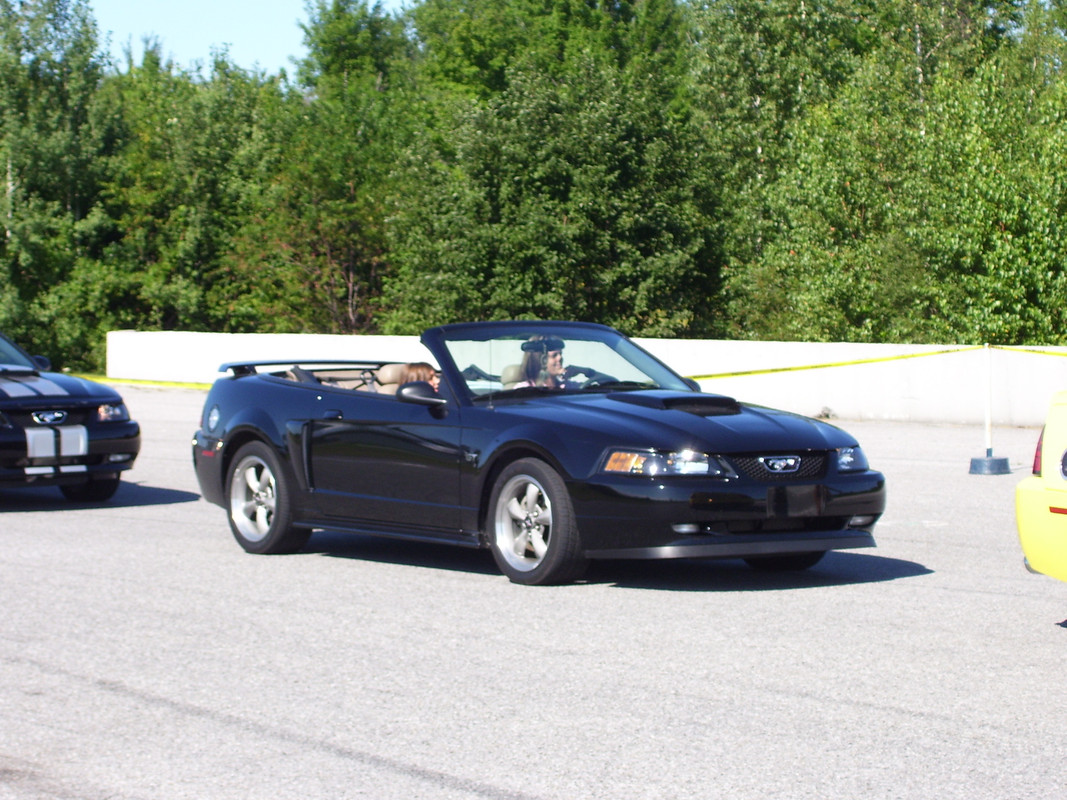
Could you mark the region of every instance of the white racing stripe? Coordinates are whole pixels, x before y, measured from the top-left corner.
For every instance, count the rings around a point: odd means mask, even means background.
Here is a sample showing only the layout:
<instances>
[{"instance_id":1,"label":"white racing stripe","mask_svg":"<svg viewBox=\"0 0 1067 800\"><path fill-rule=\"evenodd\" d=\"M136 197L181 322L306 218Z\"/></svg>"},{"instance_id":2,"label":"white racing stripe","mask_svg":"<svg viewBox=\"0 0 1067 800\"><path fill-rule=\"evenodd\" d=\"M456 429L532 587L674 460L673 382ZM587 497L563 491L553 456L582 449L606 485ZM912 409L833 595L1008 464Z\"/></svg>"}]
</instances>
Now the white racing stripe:
<instances>
[{"instance_id":1,"label":"white racing stripe","mask_svg":"<svg viewBox=\"0 0 1067 800\"><path fill-rule=\"evenodd\" d=\"M9 378L0 378L0 396L5 396L13 398L18 397L22 397L35 396L36 393L32 391L20 382Z\"/></svg>"},{"instance_id":2,"label":"white racing stripe","mask_svg":"<svg viewBox=\"0 0 1067 800\"><path fill-rule=\"evenodd\" d=\"M27 455L29 459L46 459L58 457L85 456L88 452L88 433L84 426L76 425L74 426L46 427L26 429ZM57 468L50 466L32 466L25 469L26 475L44 475L53 474ZM59 467L59 472L86 472L86 465L69 465Z\"/></svg>"},{"instance_id":3,"label":"white racing stripe","mask_svg":"<svg viewBox=\"0 0 1067 800\"><path fill-rule=\"evenodd\" d=\"M48 396L69 396L69 393L55 382L40 376L26 376L22 377L0 378L0 396L17 397Z\"/></svg>"},{"instance_id":4,"label":"white racing stripe","mask_svg":"<svg viewBox=\"0 0 1067 800\"><path fill-rule=\"evenodd\" d=\"M56 456L56 438L55 429L43 427L41 428L29 428L24 431L27 443L27 456L32 459L41 458L52 458Z\"/></svg>"}]
</instances>

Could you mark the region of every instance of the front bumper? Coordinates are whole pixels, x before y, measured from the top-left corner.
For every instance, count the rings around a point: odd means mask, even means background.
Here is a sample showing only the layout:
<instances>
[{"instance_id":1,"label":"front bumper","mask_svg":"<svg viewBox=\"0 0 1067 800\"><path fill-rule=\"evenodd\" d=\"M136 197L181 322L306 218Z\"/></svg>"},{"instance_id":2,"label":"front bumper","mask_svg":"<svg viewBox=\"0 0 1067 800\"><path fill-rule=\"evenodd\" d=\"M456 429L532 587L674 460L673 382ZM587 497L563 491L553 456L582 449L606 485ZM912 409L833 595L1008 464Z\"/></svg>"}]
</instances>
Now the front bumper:
<instances>
[{"instance_id":1,"label":"front bumper","mask_svg":"<svg viewBox=\"0 0 1067 800\"><path fill-rule=\"evenodd\" d=\"M128 421L100 426L61 426L36 430L31 433L10 426L0 432L0 486L63 485L82 483L92 479L113 477L132 467L140 449L140 429L136 422Z\"/></svg>"},{"instance_id":2,"label":"front bumper","mask_svg":"<svg viewBox=\"0 0 1067 800\"><path fill-rule=\"evenodd\" d=\"M808 484L764 484L751 482L713 483L697 480L631 480L614 478L572 487L579 530L585 555L590 558L628 558L749 557L833 550L875 546L872 529L886 507L885 479L880 473L868 471Z\"/></svg>"}]
</instances>

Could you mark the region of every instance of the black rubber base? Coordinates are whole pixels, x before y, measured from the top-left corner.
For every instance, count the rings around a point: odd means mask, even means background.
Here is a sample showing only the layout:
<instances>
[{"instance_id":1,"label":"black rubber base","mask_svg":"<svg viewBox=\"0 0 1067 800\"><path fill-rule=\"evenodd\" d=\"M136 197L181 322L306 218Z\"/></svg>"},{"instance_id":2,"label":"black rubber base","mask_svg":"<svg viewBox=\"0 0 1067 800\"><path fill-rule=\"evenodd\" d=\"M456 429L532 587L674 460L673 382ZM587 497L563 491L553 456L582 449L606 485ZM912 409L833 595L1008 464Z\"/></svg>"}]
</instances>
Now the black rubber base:
<instances>
[{"instance_id":1,"label":"black rubber base","mask_svg":"<svg viewBox=\"0 0 1067 800\"><path fill-rule=\"evenodd\" d=\"M970 474L983 475L997 475L1010 474L1011 471L1008 458L987 456L987 457L972 458L970 464Z\"/></svg>"}]
</instances>

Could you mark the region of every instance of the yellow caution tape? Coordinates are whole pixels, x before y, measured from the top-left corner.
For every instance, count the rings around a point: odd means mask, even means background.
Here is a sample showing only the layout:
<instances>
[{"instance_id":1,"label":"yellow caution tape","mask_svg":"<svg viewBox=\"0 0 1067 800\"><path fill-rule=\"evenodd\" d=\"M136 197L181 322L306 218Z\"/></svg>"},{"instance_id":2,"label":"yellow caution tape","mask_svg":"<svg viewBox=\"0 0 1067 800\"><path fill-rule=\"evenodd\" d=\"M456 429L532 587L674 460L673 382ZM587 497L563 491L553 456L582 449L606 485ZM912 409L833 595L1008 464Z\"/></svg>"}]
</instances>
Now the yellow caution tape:
<instances>
[{"instance_id":1,"label":"yellow caution tape","mask_svg":"<svg viewBox=\"0 0 1067 800\"><path fill-rule=\"evenodd\" d=\"M1031 348L1020 346L1004 346L992 345L990 349L997 349L1012 352L1021 352L1033 354L1054 356L1063 357L1067 357L1067 350L1060 352L1056 352Z\"/></svg>"},{"instance_id":2,"label":"yellow caution tape","mask_svg":"<svg viewBox=\"0 0 1067 800\"><path fill-rule=\"evenodd\" d=\"M207 383L150 380L142 379L118 378L81 373L68 373L76 376L99 383L164 388L180 388L198 390L206 390L211 388L211 384Z\"/></svg>"},{"instance_id":3,"label":"yellow caution tape","mask_svg":"<svg viewBox=\"0 0 1067 800\"><path fill-rule=\"evenodd\" d=\"M967 352L984 349L982 345L964 347L917 353L864 359L787 367L772 368L724 373L707 374L689 377L695 380L705 380L732 377L737 377L784 372L799 371L879 363L932 356Z\"/></svg>"}]
</instances>

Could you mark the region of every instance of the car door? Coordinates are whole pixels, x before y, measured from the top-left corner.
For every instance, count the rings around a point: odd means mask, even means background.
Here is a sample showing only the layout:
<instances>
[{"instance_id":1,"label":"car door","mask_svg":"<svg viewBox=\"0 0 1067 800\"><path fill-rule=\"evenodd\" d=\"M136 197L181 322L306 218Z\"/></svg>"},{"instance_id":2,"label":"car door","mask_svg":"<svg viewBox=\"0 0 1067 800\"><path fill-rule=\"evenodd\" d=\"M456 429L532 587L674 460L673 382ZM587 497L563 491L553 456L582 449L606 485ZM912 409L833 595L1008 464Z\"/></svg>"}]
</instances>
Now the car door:
<instances>
[{"instance_id":1,"label":"car door","mask_svg":"<svg viewBox=\"0 0 1067 800\"><path fill-rule=\"evenodd\" d=\"M310 483L319 508L328 516L354 524L368 523L455 533L460 527L459 499L460 435L458 408L443 410L405 402L392 395L335 390L324 393L321 418L310 420L305 431Z\"/></svg>"}]
</instances>

